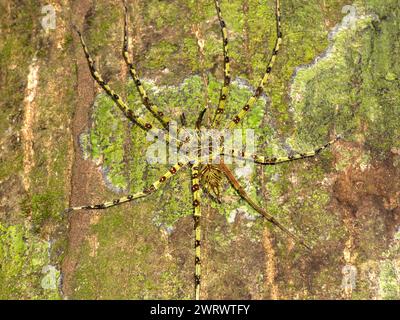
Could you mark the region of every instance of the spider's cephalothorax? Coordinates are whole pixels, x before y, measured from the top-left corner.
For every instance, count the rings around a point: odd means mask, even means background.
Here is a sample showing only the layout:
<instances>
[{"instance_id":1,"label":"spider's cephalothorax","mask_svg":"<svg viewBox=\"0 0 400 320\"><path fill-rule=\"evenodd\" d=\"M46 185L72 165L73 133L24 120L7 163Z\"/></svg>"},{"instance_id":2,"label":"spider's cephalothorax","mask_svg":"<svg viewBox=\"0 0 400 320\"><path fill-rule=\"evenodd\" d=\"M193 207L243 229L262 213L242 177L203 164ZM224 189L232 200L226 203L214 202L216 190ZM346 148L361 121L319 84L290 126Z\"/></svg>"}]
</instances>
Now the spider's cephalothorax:
<instances>
[{"instance_id":1,"label":"spider's cephalothorax","mask_svg":"<svg viewBox=\"0 0 400 320\"><path fill-rule=\"evenodd\" d=\"M284 232L293 239L305 247L309 248L302 239L285 227L250 197L224 161L212 161L220 157L227 156L238 159L252 161L260 165L276 165L281 163L314 157L322 151L337 141L340 137L338 136L324 145L314 150L282 157L267 157L254 154L249 154L239 150L214 150L206 157L196 157L192 159L190 155L174 165L157 180L139 192L100 204L71 207L66 211L104 209L151 195L164 186L166 181L179 172L182 168L190 166L192 184L191 189L193 197L195 239L194 243L195 249L195 269L194 280L195 298L200 300L201 268L201 204L202 200L201 193L202 188L217 199L220 200L223 177L227 178L231 185L241 197L246 202L269 222ZM128 51L128 7L124 2L125 12L123 57L128 67L131 76L141 97L142 103L153 117L152 124L137 114L133 108L126 103L121 98L102 77L96 69L94 61L89 52L81 33L77 31L93 78L119 108L126 118L146 132L158 137L163 137L165 143L175 142L181 147L190 141L183 141L168 135L170 120L159 107L152 102L146 91L130 58ZM276 8L276 15L277 37L270 59L254 93L243 106L239 106L238 111L222 129L231 130L238 126L250 111L263 92L271 74L282 42L280 0L275 0ZM230 60L228 53L228 34L225 22L222 17L219 0L214 0L222 35L224 78L221 88L219 102L212 119L211 128L218 128L224 119L224 110L229 94L229 87L231 83ZM202 118L207 108L201 112L196 128L200 128ZM159 122L160 129L153 122Z\"/></svg>"},{"instance_id":2,"label":"spider's cephalothorax","mask_svg":"<svg viewBox=\"0 0 400 320\"><path fill-rule=\"evenodd\" d=\"M223 172L217 165L211 164L204 164L200 169L200 183L202 188L215 200L221 204L221 190L223 182L224 177L225 177Z\"/></svg>"}]
</instances>

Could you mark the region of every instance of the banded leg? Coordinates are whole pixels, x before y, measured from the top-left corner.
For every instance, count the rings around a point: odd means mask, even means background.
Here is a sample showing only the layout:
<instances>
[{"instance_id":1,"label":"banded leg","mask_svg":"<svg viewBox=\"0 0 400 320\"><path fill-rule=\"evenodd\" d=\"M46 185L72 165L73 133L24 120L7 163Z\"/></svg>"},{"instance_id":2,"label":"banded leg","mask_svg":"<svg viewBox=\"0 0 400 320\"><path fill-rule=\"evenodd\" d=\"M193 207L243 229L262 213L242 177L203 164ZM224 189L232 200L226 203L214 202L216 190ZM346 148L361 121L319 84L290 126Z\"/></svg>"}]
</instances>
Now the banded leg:
<instances>
[{"instance_id":1,"label":"banded leg","mask_svg":"<svg viewBox=\"0 0 400 320\"><path fill-rule=\"evenodd\" d=\"M214 0L217 13L220 25L223 42L224 67L224 83L221 89L220 94L219 103L214 116L212 123L212 127L219 127L221 119L224 112L225 106L229 92L229 86L231 81L230 68L230 59L228 53L228 35L225 21L223 19L220 6L219 0Z\"/></svg>"},{"instance_id":2,"label":"banded leg","mask_svg":"<svg viewBox=\"0 0 400 320\"><path fill-rule=\"evenodd\" d=\"M118 107L129 120L136 124L145 131L149 132L155 136L159 137L163 137L163 131L155 127L138 116L134 114L132 110L128 106L121 98L103 79L99 72L96 70L94 62L91 56L85 43L82 35L80 31L76 30L79 36L81 44L85 54L89 67L91 74L94 79L109 96L111 97ZM169 136L166 135L166 140L169 141Z\"/></svg>"},{"instance_id":3,"label":"banded leg","mask_svg":"<svg viewBox=\"0 0 400 320\"><path fill-rule=\"evenodd\" d=\"M287 162L303 159L314 157L321 153L324 150L328 148L342 138L339 134L336 138L330 141L324 145L312 151L301 153L297 153L290 156L284 157L270 157L260 156L256 154L249 154L244 152L232 150L229 156L243 160L249 160L253 161L258 164L265 165L274 165Z\"/></svg>"},{"instance_id":4,"label":"banded leg","mask_svg":"<svg viewBox=\"0 0 400 320\"><path fill-rule=\"evenodd\" d=\"M302 245L309 250L311 250L309 246L300 238L296 235L290 231L264 209L256 204L248 195L243 188L240 183L235 177L228 167L221 161L220 166L221 170L223 171L233 187L244 200L255 210L260 214L268 221L280 229L288 235L298 243Z\"/></svg>"},{"instance_id":5,"label":"banded leg","mask_svg":"<svg viewBox=\"0 0 400 320\"><path fill-rule=\"evenodd\" d=\"M169 171L159 178L159 180L153 183L142 191L134 194L129 195L124 197L100 204L93 205L89 205L73 207L67 209L64 211L69 212L79 210L88 210L101 209L105 209L141 198L145 197L153 193L159 189L166 181L174 175L187 164L177 163L169 169Z\"/></svg>"},{"instance_id":6,"label":"banded leg","mask_svg":"<svg viewBox=\"0 0 400 320\"><path fill-rule=\"evenodd\" d=\"M129 69L130 74L134 82L138 92L144 105L150 112L161 124L168 131L169 121L170 121L158 107L150 101L147 93L144 88L142 83L138 76L137 72L133 65L133 63L129 57L128 48L128 8L125 0L124 1L124 7L125 11L124 22L124 35L123 54L124 60L127 65Z\"/></svg>"},{"instance_id":7,"label":"banded leg","mask_svg":"<svg viewBox=\"0 0 400 320\"><path fill-rule=\"evenodd\" d=\"M201 209L200 205L201 193L199 179L199 163L195 163L192 167L192 184L191 188L193 196L194 218L195 242L195 272L194 276L195 282L195 300L200 300L200 294L201 272L201 228L200 224L201 216Z\"/></svg>"},{"instance_id":8,"label":"banded leg","mask_svg":"<svg viewBox=\"0 0 400 320\"><path fill-rule=\"evenodd\" d=\"M282 40L281 24L280 1L276 0L276 11L277 39L273 51L272 55L270 59L266 70L263 77L260 81L258 86L255 92L248 100L245 105L232 119L227 126L228 129L232 129L236 127L244 118L251 108L255 103L264 91L264 87L267 82L269 78L276 60L277 55L279 51Z\"/></svg>"}]
</instances>

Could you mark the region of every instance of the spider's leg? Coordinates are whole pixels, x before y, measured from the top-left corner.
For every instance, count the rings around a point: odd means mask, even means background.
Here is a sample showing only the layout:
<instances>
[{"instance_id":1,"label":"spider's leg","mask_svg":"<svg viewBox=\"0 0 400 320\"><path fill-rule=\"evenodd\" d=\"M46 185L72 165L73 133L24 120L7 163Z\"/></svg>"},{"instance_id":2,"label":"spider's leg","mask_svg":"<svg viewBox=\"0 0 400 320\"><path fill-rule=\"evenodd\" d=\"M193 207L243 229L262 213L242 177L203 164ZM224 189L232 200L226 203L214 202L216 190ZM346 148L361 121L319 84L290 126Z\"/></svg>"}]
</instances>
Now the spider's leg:
<instances>
[{"instance_id":1,"label":"spider's leg","mask_svg":"<svg viewBox=\"0 0 400 320\"><path fill-rule=\"evenodd\" d=\"M220 91L220 96L218 106L215 113L212 123L212 127L218 127L220 123L225 107L229 92L229 86L231 81L230 70L230 59L228 53L228 35L225 21L223 19L220 6L219 0L214 0L217 13L220 25L223 42L224 67L224 83Z\"/></svg>"},{"instance_id":2,"label":"spider's leg","mask_svg":"<svg viewBox=\"0 0 400 320\"><path fill-rule=\"evenodd\" d=\"M243 119L264 91L264 87L268 80L270 76L273 66L274 66L279 49L282 42L281 21L280 5L280 1L276 0L276 11L277 33L277 38L273 52L264 75L260 81L256 90L252 96L248 100L245 105L232 119L227 126L228 129L232 129L236 127Z\"/></svg>"},{"instance_id":3,"label":"spider's leg","mask_svg":"<svg viewBox=\"0 0 400 320\"><path fill-rule=\"evenodd\" d=\"M193 195L194 219L195 241L195 275L194 273L195 281L195 300L200 300L200 293L201 271L201 228L200 224L201 216L201 209L200 204L201 194L199 178L199 163L195 163L191 168L192 174L192 184L191 188Z\"/></svg>"},{"instance_id":4,"label":"spider's leg","mask_svg":"<svg viewBox=\"0 0 400 320\"><path fill-rule=\"evenodd\" d=\"M161 137L163 135L161 130L157 128L153 127L153 125L145 121L141 118L133 113L133 111L128 106L122 99L103 79L99 72L95 69L94 61L91 56L85 43L82 35L80 31L76 30L79 36L81 44L85 54L89 67L91 74L94 79L102 88L113 100L126 117L145 131L149 132L155 136ZM166 138L168 139L168 135Z\"/></svg>"},{"instance_id":5,"label":"spider's leg","mask_svg":"<svg viewBox=\"0 0 400 320\"><path fill-rule=\"evenodd\" d=\"M127 65L129 69L130 74L134 81L136 87L140 95L143 104L150 112L161 124L165 129L168 129L170 119L167 118L157 105L153 104L150 100L146 91L144 88L142 83L138 76L138 74L129 56L128 49L128 8L125 0L123 1L125 10L124 21L124 35L123 54L124 60Z\"/></svg>"},{"instance_id":6,"label":"spider's leg","mask_svg":"<svg viewBox=\"0 0 400 320\"><path fill-rule=\"evenodd\" d=\"M334 139L322 146L312 151L301 153L297 153L290 156L284 157L270 157L260 156L256 154L250 154L243 152L239 151L231 150L231 152L228 156L229 156L243 160L249 160L253 161L258 164L265 165L274 165L287 162L303 159L314 157L341 139L341 135L339 135Z\"/></svg>"},{"instance_id":7,"label":"spider's leg","mask_svg":"<svg viewBox=\"0 0 400 320\"><path fill-rule=\"evenodd\" d=\"M268 221L280 229L296 241L308 249L311 250L309 246L300 238L296 235L290 231L264 209L258 205L252 200L227 166L222 162L221 162L219 166L226 176L234 188L243 199L255 210L260 214Z\"/></svg>"},{"instance_id":8,"label":"spider's leg","mask_svg":"<svg viewBox=\"0 0 400 320\"><path fill-rule=\"evenodd\" d=\"M156 181L142 191L137 193L122 197L122 198L112 200L101 204L80 206L75 207L71 207L65 210L67 212L78 210L85 210L102 209L106 209L118 205L135 200L136 199L145 197L155 192L170 178L187 164L177 163L168 170L170 171L167 172Z\"/></svg>"}]
</instances>

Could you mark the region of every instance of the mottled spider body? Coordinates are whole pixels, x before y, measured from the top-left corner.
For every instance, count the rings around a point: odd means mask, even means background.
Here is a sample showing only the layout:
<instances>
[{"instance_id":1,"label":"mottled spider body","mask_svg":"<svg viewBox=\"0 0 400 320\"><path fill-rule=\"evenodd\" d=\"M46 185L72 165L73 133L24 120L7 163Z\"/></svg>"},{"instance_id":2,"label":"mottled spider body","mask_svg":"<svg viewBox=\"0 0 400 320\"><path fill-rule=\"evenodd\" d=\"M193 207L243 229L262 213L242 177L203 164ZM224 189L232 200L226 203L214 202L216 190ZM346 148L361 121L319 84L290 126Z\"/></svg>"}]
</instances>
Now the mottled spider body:
<instances>
[{"instance_id":1,"label":"mottled spider body","mask_svg":"<svg viewBox=\"0 0 400 320\"><path fill-rule=\"evenodd\" d=\"M273 165L313 157L337 141L340 137L337 137L325 145L313 151L301 153L296 153L286 157L266 157L233 148L227 148L221 143L217 148L208 146L195 148L195 155L186 152L160 178L139 192L101 204L72 207L67 211L81 210L104 209L151 195L164 186L167 180L179 173L182 168L191 167L191 190L193 198L195 244L195 298L200 300L201 270L201 206L203 199L201 195L202 189L218 202L221 202L221 192L225 177L237 192L248 204L268 221L277 227L306 248L310 248L300 238L286 228L263 208L256 204L249 196L236 178L229 167L229 163L224 161L224 157L250 161L260 165ZM178 151L183 149L193 140L200 145L202 124L205 114L210 111L208 106L201 111L194 130L194 134L190 134L184 138L168 134L172 120L168 118L160 108L152 102L141 82L128 52L128 8L125 2L125 18L123 56L141 99L142 103L158 124L160 128L141 117L105 82L97 69L80 32L78 32L83 49L92 75L95 80L123 113L126 118L146 132L162 140L167 144L176 144ZM238 111L225 126L221 127L224 117L226 103L229 96L229 88L231 83L230 60L228 53L228 32L222 16L219 0L214 0L222 35L224 78L220 91L218 104L214 111L214 115L205 127L209 129L219 128L229 132L236 128L250 111L263 92L274 66L282 42L280 0L276 0L276 17L277 37L272 55L260 80L253 94L243 106L238 106ZM183 127L178 130L185 131L185 117L182 113L181 120ZM209 152L205 155L201 152L205 149Z\"/></svg>"},{"instance_id":2,"label":"mottled spider body","mask_svg":"<svg viewBox=\"0 0 400 320\"><path fill-rule=\"evenodd\" d=\"M216 165L211 164L207 164L202 166L200 170L200 174L201 178L200 179L202 188L209 194L213 197L213 199L220 203L221 203L221 192L222 186L224 179L224 175L222 170Z\"/></svg>"}]
</instances>

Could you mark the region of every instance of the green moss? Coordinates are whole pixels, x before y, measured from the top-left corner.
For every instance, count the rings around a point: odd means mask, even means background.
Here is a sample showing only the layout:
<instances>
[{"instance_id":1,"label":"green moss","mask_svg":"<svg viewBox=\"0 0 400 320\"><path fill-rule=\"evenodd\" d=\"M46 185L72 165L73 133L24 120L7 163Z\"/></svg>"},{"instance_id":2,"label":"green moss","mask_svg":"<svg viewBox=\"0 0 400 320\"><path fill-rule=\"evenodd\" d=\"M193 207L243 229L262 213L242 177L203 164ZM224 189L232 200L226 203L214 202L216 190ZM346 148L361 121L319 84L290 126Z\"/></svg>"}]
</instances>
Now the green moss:
<instances>
[{"instance_id":1,"label":"green moss","mask_svg":"<svg viewBox=\"0 0 400 320\"><path fill-rule=\"evenodd\" d=\"M376 155L384 157L392 147L398 147L400 132L397 120L399 116L399 109L395 107L398 95L398 78L400 67L393 57L397 56L398 46L392 42L397 31L396 24L396 17L399 13L394 1L387 4L390 12L386 19L379 21L373 13L365 12L365 7L361 5L357 6L359 14L365 14L358 18L354 28L343 26L339 32L335 35L330 52L311 67L302 69L297 74L294 80L291 93L294 116L298 125L299 136L303 139L313 140L317 136L323 136L332 129L339 133L344 133L346 139L359 141L362 134L365 138L365 144ZM362 132L364 127L368 127L368 131ZM314 135L308 135L312 130Z\"/></svg>"},{"instance_id":2,"label":"green moss","mask_svg":"<svg viewBox=\"0 0 400 320\"><path fill-rule=\"evenodd\" d=\"M397 277L398 270L392 261L386 261L381 264L380 278L379 279L380 283L380 287L382 299L387 300L398 300L400 297L400 288L398 276Z\"/></svg>"},{"instance_id":3,"label":"green moss","mask_svg":"<svg viewBox=\"0 0 400 320\"><path fill-rule=\"evenodd\" d=\"M39 232L45 223L59 223L61 219L61 214L64 210L66 206L66 191L65 184L61 177L65 177L68 173L69 167L68 161L69 153L70 139L68 135L62 133L65 124L72 113L70 105L74 103L72 96L66 93L60 100L45 96L38 95L36 101L39 106L36 111L41 122L36 125L40 128L46 128L46 130L38 130L34 136L35 140L34 157L35 165L32 169L30 175L31 191L24 203L25 212L31 215L33 226L35 231ZM52 70L41 68L41 78L46 84ZM61 115L55 110L54 105L64 108L65 112ZM67 81L60 81L58 88L67 87ZM41 146L50 146L56 144L59 146L56 148L49 147L41 149ZM39 87L39 92L43 87Z\"/></svg>"},{"instance_id":4,"label":"green moss","mask_svg":"<svg viewBox=\"0 0 400 320\"><path fill-rule=\"evenodd\" d=\"M177 50L177 47L172 43L163 40L156 45L152 46L148 54L148 58L149 60L147 66L148 68L161 70L166 67L171 55L172 54Z\"/></svg>"},{"instance_id":5,"label":"green moss","mask_svg":"<svg viewBox=\"0 0 400 320\"><path fill-rule=\"evenodd\" d=\"M400 231L395 234L394 240L388 251L384 255L383 259L380 264L379 277L379 292L382 299L389 300L396 300L400 299L400 281L399 277L400 265L399 257L400 253Z\"/></svg>"},{"instance_id":6,"label":"green moss","mask_svg":"<svg viewBox=\"0 0 400 320\"><path fill-rule=\"evenodd\" d=\"M16 153L14 156L9 158L8 161L1 162L0 167L0 180L5 179L5 178L10 176L15 173L20 171L22 168L22 160L23 158L21 154Z\"/></svg>"},{"instance_id":7,"label":"green moss","mask_svg":"<svg viewBox=\"0 0 400 320\"><path fill-rule=\"evenodd\" d=\"M26 73L35 51L36 47L36 40L32 38L32 32L36 31L39 13L39 9L35 1L25 1L23 4L9 3L0 9L0 26L1 30L0 51L0 82L4 84L0 88L0 94L2 98L0 102L0 131L4 135L5 141L12 145L12 150L3 149L0 158L0 180L4 180L8 176L19 171L22 167L22 153L19 151L16 131L21 127L19 123L12 126L9 124L17 122L21 115L20 107L24 98L24 89L26 85ZM12 16L8 14L9 10L14 12Z\"/></svg>"},{"instance_id":8,"label":"green moss","mask_svg":"<svg viewBox=\"0 0 400 320\"><path fill-rule=\"evenodd\" d=\"M182 284L179 278L178 268L175 262L162 255L161 251L166 244L158 230L151 224L151 216L146 213L150 208L139 205L135 205L129 213L123 213L113 209L97 225L92 228L92 232L85 243L82 251L83 255L76 273L74 298L85 299L96 297L98 299L143 299L167 297L175 299L178 295ZM140 232L131 232L134 230L140 230Z\"/></svg>"},{"instance_id":9,"label":"green moss","mask_svg":"<svg viewBox=\"0 0 400 320\"><path fill-rule=\"evenodd\" d=\"M34 194L30 199L30 208L32 211L32 219L34 225L37 231L45 221L50 218L60 218L60 214L64 209L61 201L59 201L63 199L63 194L57 192L47 191L49 192Z\"/></svg>"},{"instance_id":10,"label":"green moss","mask_svg":"<svg viewBox=\"0 0 400 320\"><path fill-rule=\"evenodd\" d=\"M90 33L87 40L90 45L90 49L95 55L99 51L101 47L106 46L110 39L113 35L114 30L113 26L115 26L123 13L123 9L119 4L117 5L111 1L103 1L95 4L89 12L87 19L87 24L90 29Z\"/></svg>"},{"instance_id":11,"label":"green moss","mask_svg":"<svg viewBox=\"0 0 400 320\"><path fill-rule=\"evenodd\" d=\"M58 289L59 275L59 271L53 268L53 273L49 276L47 273L43 278L42 268L49 264L48 249L48 244L35 236L22 225L6 226L0 224L0 299L59 299ZM44 289L41 285L42 281L51 280L50 285L46 285Z\"/></svg>"}]
</instances>

